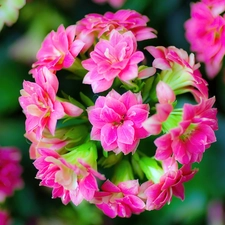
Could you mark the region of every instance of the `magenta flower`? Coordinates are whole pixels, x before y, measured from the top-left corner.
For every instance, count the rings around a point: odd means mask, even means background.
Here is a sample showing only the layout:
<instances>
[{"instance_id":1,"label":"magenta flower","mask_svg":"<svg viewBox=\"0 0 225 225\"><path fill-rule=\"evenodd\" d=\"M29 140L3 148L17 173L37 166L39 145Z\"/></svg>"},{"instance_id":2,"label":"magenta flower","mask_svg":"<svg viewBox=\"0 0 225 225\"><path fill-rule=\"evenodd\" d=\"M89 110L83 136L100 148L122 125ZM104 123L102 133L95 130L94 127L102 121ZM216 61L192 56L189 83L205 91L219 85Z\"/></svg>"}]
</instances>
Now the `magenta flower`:
<instances>
[{"instance_id":1,"label":"magenta flower","mask_svg":"<svg viewBox=\"0 0 225 225\"><path fill-rule=\"evenodd\" d=\"M93 0L93 2L100 4L102 4L108 2L111 6L115 8L119 8L124 4L125 0Z\"/></svg>"},{"instance_id":2,"label":"magenta flower","mask_svg":"<svg viewBox=\"0 0 225 225\"><path fill-rule=\"evenodd\" d=\"M156 104L156 114L155 114L151 116L145 121L142 124L144 128L148 131L150 135L155 135L159 134L162 130L163 121L164 122L165 122L169 116L173 109L172 103L176 100L176 97L174 93L170 87L165 83L161 81L157 84L156 89L156 94L159 102L160 103Z\"/></svg>"},{"instance_id":3,"label":"magenta flower","mask_svg":"<svg viewBox=\"0 0 225 225\"><path fill-rule=\"evenodd\" d=\"M0 209L0 224L3 225L10 225L12 221L11 220L10 216L8 212L4 210L4 211Z\"/></svg>"},{"instance_id":4,"label":"magenta flower","mask_svg":"<svg viewBox=\"0 0 225 225\"><path fill-rule=\"evenodd\" d=\"M179 126L172 129L167 133L160 137L155 140L155 144L157 147L155 158L159 160L164 160L174 154L175 159L182 164L187 164L195 162L200 162L205 149L209 148L212 143L216 141L216 137L214 131L218 129L218 126L216 116L217 110L212 107L215 101L215 98L210 98L212 99L203 100L197 105L185 104L183 108L183 113L182 120L179 124Z\"/></svg>"},{"instance_id":5,"label":"magenta flower","mask_svg":"<svg viewBox=\"0 0 225 225\"><path fill-rule=\"evenodd\" d=\"M137 51L137 44L135 39L132 33L128 32L121 34L117 31L113 30L110 35L109 40L100 40L96 45L94 51L90 53L90 58L86 60L82 61L83 67L89 71L85 76L82 82L86 84L91 84L93 92L96 93L104 91L108 89L112 86L114 80L117 76L122 82L127 82L138 77L138 63L142 61L144 58L143 52Z\"/></svg>"},{"instance_id":6,"label":"magenta flower","mask_svg":"<svg viewBox=\"0 0 225 225\"><path fill-rule=\"evenodd\" d=\"M23 187L23 181L21 177L22 172L22 168L20 164L21 157L21 153L20 152L17 148L13 147L0 147L0 202L4 202L5 198L13 195L14 191Z\"/></svg>"},{"instance_id":7,"label":"magenta flower","mask_svg":"<svg viewBox=\"0 0 225 225\"><path fill-rule=\"evenodd\" d=\"M95 193L98 189L96 178L105 179L104 177L81 159L74 159L78 161L71 163L61 156L56 152L48 149L39 149L40 157L35 160L34 165L38 170L36 178L41 180L40 185L52 188L52 197L57 199L57 197L61 198L63 204L68 204L71 200L75 205L79 205L84 199L89 201L93 198Z\"/></svg>"},{"instance_id":8,"label":"magenta flower","mask_svg":"<svg viewBox=\"0 0 225 225\"><path fill-rule=\"evenodd\" d=\"M216 3L211 2L212 4L211 6L209 0L203 2L207 3L199 2L191 5L191 18L185 22L186 38L190 44L191 50L196 52L197 58L200 61L205 63L207 75L211 78L215 77L221 69L222 63L223 58L225 54L225 17L218 15L214 15L215 13L214 11L220 10L224 8L224 1L218 1L219 8L216 7ZM215 6L216 8L212 7Z\"/></svg>"},{"instance_id":9,"label":"magenta flower","mask_svg":"<svg viewBox=\"0 0 225 225\"><path fill-rule=\"evenodd\" d=\"M173 46L167 48L160 46L156 47L152 46L149 46L145 49L155 58L152 64L156 68L162 70L160 74L160 79L169 85L176 94L181 94L187 92L191 92L194 96L197 101L200 101L200 98L208 98L208 92L207 83L202 77L198 69L200 65L195 63L194 55L193 53L189 55L183 49L179 49Z\"/></svg>"},{"instance_id":10,"label":"magenta flower","mask_svg":"<svg viewBox=\"0 0 225 225\"><path fill-rule=\"evenodd\" d=\"M201 2L207 5L210 9L213 15L216 16L224 12L225 10L225 5L224 0L202 0Z\"/></svg>"},{"instance_id":11,"label":"magenta flower","mask_svg":"<svg viewBox=\"0 0 225 225\"><path fill-rule=\"evenodd\" d=\"M121 182L117 185L113 184L111 181L107 180L101 187L102 191L100 191L96 192L93 201L99 209L100 209L108 216L112 218L115 218L116 216L123 217L129 217L133 214L139 214L145 210L145 204L143 200L137 196L139 191L139 184L137 180L128 180L124 182Z\"/></svg>"},{"instance_id":12,"label":"magenta flower","mask_svg":"<svg viewBox=\"0 0 225 225\"><path fill-rule=\"evenodd\" d=\"M74 63L75 59L82 49L84 45L84 44L81 40L77 39L75 41L76 26L74 25L70 26L65 29L63 25L60 25L57 31L55 32L53 31L48 34L43 42L41 47L37 54L37 62L33 63L33 67L40 66L45 66L52 70L59 70L63 68L67 68L69 67Z\"/></svg>"},{"instance_id":13,"label":"magenta flower","mask_svg":"<svg viewBox=\"0 0 225 225\"><path fill-rule=\"evenodd\" d=\"M147 22L149 22L149 18L146 16L144 16L134 10L122 9L114 13L110 12L107 12L103 15L94 13L86 15L83 19L77 22L77 26L76 31L77 37L85 43L84 49L82 51L87 50L93 43L96 37L100 38L102 36L108 36L114 28L115 30L122 32L131 31L134 35L137 41L148 40L156 37L156 32L153 28L147 27Z\"/></svg>"},{"instance_id":14,"label":"magenta flower","mask_svg":"<svg viewBox=\"0 0 225 225\"><path fill-rule=\"evenodd\" d=\"M105 97L99 97L96 101L95 106L88 107L88 116L90 121L93 126L91 132L91 139L100 141L103 148L107 151L113 151L116 153L123 152L125 155L131 152L134 153L139 143L140 139L148 137L148 132L143 128L142 123L147 119L149 111L149 106L146 104L142 104L142 99L140 94L135 94L129 91L120 96L117 92L113 90Z\"/></svg>"},{"instance_id":15,"label":"magenta flower","mask_svg":"<svg viewBox=\"0 0 225 225\"><path fill-rule=\"evenodd\" d=\"M184 188L183 183L188 181L191 180L197 171L198 170L191 170L191 164L184 165L182 168L178 169L178 165L174 158L168 158L167 160L163 161L163 163L164 175L162 175L159 182L157 183L153 183L152 181L148 181L142 184L140 188L140 194L139 192L140 197L146 199L146 210L154 210L154 209L158 210L161 209L167 202L168 204L171 202L173 195L181 199L182 200L184 200Z\"/></svg>"},{"instance_id":16,"label":"magenta flower","mask_svg":"<svg viewBox=\"0 0 225 225\"><path fill-rule=\"evenodd\" d=\"M53 136L56 128L57 120L61 119L67 114L71 116L79 116L83 110L74 105L70 103L65 102L61 102L56 99L56 93L58 89L58 81L56 76L45 67L42 67L35 76L36 83L34 82L24 81L23 85L23 89L21 91L21 95L23 95L19 97L19 102L21 106L26 117L25 125L27 134L28 133L35 131L37 140L40 140L42 133L45 128L49 129L49 130Z\"/></svg>"}]
</instances>

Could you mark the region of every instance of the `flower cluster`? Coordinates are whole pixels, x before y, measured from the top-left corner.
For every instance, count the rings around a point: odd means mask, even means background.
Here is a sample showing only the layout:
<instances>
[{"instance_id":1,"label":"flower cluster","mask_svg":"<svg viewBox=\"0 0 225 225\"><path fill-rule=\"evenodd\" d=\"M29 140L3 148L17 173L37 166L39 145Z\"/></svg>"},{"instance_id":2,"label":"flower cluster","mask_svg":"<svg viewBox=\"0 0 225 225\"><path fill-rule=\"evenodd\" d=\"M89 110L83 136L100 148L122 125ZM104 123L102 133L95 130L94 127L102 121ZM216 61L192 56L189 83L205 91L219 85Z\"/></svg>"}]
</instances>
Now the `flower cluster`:
<instances>
[{"instance_id":1,"label":"flower cluster","mask_svg":"<svg viewBox=\"0 0 225 225\"><path fill-rule=\"evenodd\" d=\"M8 26L10 26L15 23L18 18L19 13L18 11L26 4L26 0L12 0L14 1L8 0L3 0L5 1L1 1L0 8L0 30L2 30L4 23Z\"/></svg>"},{"instance_id":2,"label":"flower cluster","mask_svg":"<svg viewBox=\"0 0 225 225\"><path fill-rule=\"evenodd\" d=\"M21 177L22 172L22 168L20 164L21 156L20 152L17 148L13 147L0 147L0 206L5 202L5 201L7 197L11 197L14 193L14 191L23 187L23 181ZM4 225L8 225L11 224L11 221L9 213L6 210L2 210L1 207L0 208L0 224Z\"/></svg>"},{"instance_id":3,"label":"flower cluster","mask_svg":"<svg viewBox=\"0 0 225 225\"><path fill-rule=\"evenodd\" d=\"M225 55L225 4L224 0L201 0L200 2L192 3L191 6L191 18L186 21L185 26L186 34L186 38L190 44L191 50L196 52L197 59L205 64L206 72L209 78L214 78L219 72L221 70L223 59Z\"/></svg>"},{"instance_id":4,"label":"flower cluster","mask_svg":"<svg viewBox=\"0 0 225 225\"><path fill-rule=\"evenodd\" d=\"M192 179L198 170L192 168L192 164L201 161L204 153L216 139L215 132L218 128L216 115L217 111L214 107L215 97L209 97L207 83L202 77L199 70L200 64L195 62L195 56L173 46L166 47L160 46L146 46L144 50L139 50L138 41L156 39L156 30L147 26L148 18L133 10L120 10L114 13L108 12L103 15L97 14L89 14L75 24L65 28L61 24L57 31L49 32L37 54L37 61L33 63L31 72L34 82L24 81L19 101L26 118L25 126L26 130L25 137L31 141L30 152L30 158L34 160L34 165L38 170L36 178L41 180L40 185L52 188L52 198L61 198L63 204L71 203L78 205L83 201L87 201L95 205L109 217L129 217L133 214L138 214L146 210L158 210L171 201L173 195L184 200L184 183ZM69 96L64 89L62 95L59 91L60 83L59 76L67 74L74 84L74 90L80 86L84 87L79 95ZM192 98L190 102L180 103L184 95L186 99ZM150 56L154 58L151 66L146 65ZM65 74L58 74L62 69Z\"/></svg>"}]
</instances>

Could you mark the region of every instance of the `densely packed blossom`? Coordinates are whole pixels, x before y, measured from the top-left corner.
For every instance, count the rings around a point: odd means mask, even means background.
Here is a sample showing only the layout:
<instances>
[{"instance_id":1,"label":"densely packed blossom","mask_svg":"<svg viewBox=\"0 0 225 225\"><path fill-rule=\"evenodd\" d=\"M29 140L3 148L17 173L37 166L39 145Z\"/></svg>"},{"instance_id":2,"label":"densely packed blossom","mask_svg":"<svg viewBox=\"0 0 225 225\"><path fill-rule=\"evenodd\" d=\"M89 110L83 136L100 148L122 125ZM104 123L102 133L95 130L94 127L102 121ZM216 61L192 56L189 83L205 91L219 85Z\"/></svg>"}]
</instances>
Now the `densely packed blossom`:
<instances>
[{"instance_id":1,"label":"densely packed blossom","mask_svg":"<svg viewBox=\"0 0 225 225\"><path fill-rule=\"evenodd\" d=\"M21 153L20 152L17 148L13 147L0 147L0 202L4 202L6 198L12 196L14 193L14 191L23 187L23 181L21 177L22 172L22 168L20 164L21 157Z\"/></svg>"},{"instance_id":2,"label":"densely packed blossom","mask_svg":"<svg viewBox=\"0 0 225 225\"><path fill-rule=\"evenodd\" d=\"M40 185L52 188L52 198L61 198L63 205L71 202L75 205L79 205L83 201L87 201L93 204L111 218L120 217L129 217L133 214L139 214L146 210L157 210L170 203L174 195L184 201L184 183L192 179L197 171L192 164L196 162L200 163L206 150L216 141L215 131L219 128L216 117L217 111L213 106L215 102L215 97L209 96L208 85L199 71L200 63L195 62L195 56L173 46L147 46L142 50L138 43L143 40L150 40L156 37L156 30L147 26L148 18L133 10L122 10L114 13L108 12L103 15L97 14L89 14L75 24L65 28L61 24L56 32L52 31L45 39L30 72L34 81L24 81L19 100L21 106L26 117L25 128L25 136L31 143L30 150L30 158L34 160L34 165L38 171L36 177L41 180ZM64 77L67 72L74 85L74 90L79 87L80 93L69 96L66 90L60 90L63 86L58 78L59 70L64 70ZM215 7L215 11L221 10L221 5L210 1L204 1ZM146 65L148 61L145 57L149 52L153 58L152 65ZM150 148L150 142L156 146Z\"/></svg>"},{"instance_id":3,"label":"densely packed blossom","mask_svg":"<svg viewBox=\"0 0 225 225\"><path fill-rule=\"evenodd\" d=\"M104 91L108 89L112 86L114 80L117 76L122 82L128 82L138 77L138 63L144 59L144 55L141 51L137 51L137 45L136 40L132 32L128 32L121 34L117 30L112 30L110 34L109 40L101 39L96 45L94 50L90 54L90 58L82 62L83 67L89 71L85 76L83 82L86 84L91 84L93 92L96 93Z\"/></svg>"},{"instance_id":4,"label":"densely packed blossom","mask_svg":"<svg viewBox=\"0 0 225 225\"><path fill-rule=\"evenodd\" d=\"M105 97L99 97L96 101L95 106L88 107L88 115L90 122L93 126L91 132L91 139L101 141L101 144L105 151L113 151L118 154L118 153L123 152L125 155L131 152L134 153L139 143L140 139L146 138L148 136L148 132L143 128L142 123L148 118L149 108L148 104L142 104L142 99L140 94L135 94L129 91L121 95L112 89Z\"/></svg>"},{"instance_id":5,"label":"densely packed blossom","mask_svg":"<svg viewBox=\"0 0 225 225\"><path fill-rule=\"evenodd\" d=\"M14 1L8 0L3 0L5 1L1 1L0 14L0 29L1 31L5 23L8 26L10 26L16 22L18 18L19 14L19 10L26 4L26 0L12 0Z\"/></svg>"},{"instance_id":6,"label":"densely packed blossom","mask_svg":"<svg viewBox=\"0 0 225 225\"><path fill-rule=\"evenodd\" d=\"M192 51L196 52L197 60L205 64L206 71L209 78L214 78L218 74L221 69L223 60L225 53L225 6L224 1L222 0L213 1L209 0L202 0L201 2L193 3L191 5L191 18L185 22L186 38L190 44L190 47Z\"/></svg>"}]
</instances>

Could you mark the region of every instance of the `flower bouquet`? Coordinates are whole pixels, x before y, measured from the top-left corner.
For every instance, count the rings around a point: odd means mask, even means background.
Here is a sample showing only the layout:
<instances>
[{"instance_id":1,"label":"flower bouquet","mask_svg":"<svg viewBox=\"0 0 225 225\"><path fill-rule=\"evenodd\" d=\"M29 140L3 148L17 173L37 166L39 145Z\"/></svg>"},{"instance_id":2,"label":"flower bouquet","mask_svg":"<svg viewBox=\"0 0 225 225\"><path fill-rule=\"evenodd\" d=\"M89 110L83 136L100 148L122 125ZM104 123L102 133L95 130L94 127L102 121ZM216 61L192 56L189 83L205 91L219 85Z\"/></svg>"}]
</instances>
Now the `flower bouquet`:
<instances>
[{"instance_id":1,"label":"flower bouquet","mask_svg":"<svg viewBox=\"0 0 225 225\"><path fill-rule=\"evenodd\" d=\"M31 142L30 149L30 158L34 161L34 165L38 171L36 177L41 180L40 185L51 188L53 198L61 198L63 204L71 203L78 205L85 200L95 205L109 217L129 217L133 214L139 214L146 210L158 210L171 201L173 195L184 200L184 183L192 179L197 171L191 164L201 161L204 153L216 139L215 132L218 128L216 115L218 110L213 107L216 97L209 97L207 83L202 77L199 69L200 64L195 62L195 56L173 46L146 46L141 50L139 43L157 37L157 31L147 25L149 18L133 10L121 9L114 13L108 11L103 15L94 13L87 15L75 24L66 28L62 25L55 31L51 31L44 40L30 71L33 81L24 81L19 100L21 106L26 117L25 126L26 130L25 137ZM67 80L74 91L71 95L62 83Z\"/></svg>"}]
</instances>

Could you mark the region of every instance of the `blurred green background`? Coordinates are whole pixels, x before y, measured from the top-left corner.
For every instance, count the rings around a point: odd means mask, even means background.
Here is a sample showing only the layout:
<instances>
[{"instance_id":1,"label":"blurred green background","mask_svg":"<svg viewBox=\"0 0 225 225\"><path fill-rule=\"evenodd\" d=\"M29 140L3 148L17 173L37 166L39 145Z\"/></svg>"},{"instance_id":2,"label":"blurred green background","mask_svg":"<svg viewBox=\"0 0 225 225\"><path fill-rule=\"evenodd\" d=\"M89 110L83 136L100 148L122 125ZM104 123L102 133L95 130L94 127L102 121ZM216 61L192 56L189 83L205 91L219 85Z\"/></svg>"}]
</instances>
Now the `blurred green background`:
<instances>
[{"instance_id":1,"label":"blurred green background","mask_svg":"<svg viewBox=\"0 0 225 225\"><path fill-rule=\"evenodd\" d=\"M52 30L56 30L60 24L67 26L75 23L89 13L103 13L117 10L107 5L98 5L89 0L27 0L26 4L19 12L19 19L12 27L4 27L0 34L0 146L17 146L22 152L23 177L25 184L23 189L15 192L15 195L7 199L6 205L14 220L13 225L58 225L62 224L69 225L111 225L128 224L143 225L147 224L158 225L177 225L181 224L190 225L220 225L224 224L225 176L225 101L225 84L221 73L213 80L208 80L204 72L204 65L201 66L203 77L209 82L210 96L215 95L217 100L216 106L218 110L219 129L216 133L218 141L205 152L202 162L196 165L199 170L194 179L184 185L186 198L183 202L173 197L171 204L158 211L145 212L140 215L135 215L128 219L110 219L103 215L95 206L84 203L77 207L70 205L64 206L59 199L51 200L51 190L39 186L39 181L35 179L36 171L28 154L29 144L23 135L25 131L24 125L25 119L18 102L19 92L22 87L23 80L33 80L28 73L31 67L31 63L35 61L35 56L45 36ZM136 10L150 18L149 26L155 28L158 32L158 38L144 42L142 46L153 45L174 46L184 49L190 53L189 45L185 39L183 24L190 16L190 1L180 0L127 0L123 8Z\"/></svg>"}]
</instances>

